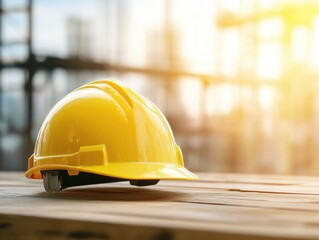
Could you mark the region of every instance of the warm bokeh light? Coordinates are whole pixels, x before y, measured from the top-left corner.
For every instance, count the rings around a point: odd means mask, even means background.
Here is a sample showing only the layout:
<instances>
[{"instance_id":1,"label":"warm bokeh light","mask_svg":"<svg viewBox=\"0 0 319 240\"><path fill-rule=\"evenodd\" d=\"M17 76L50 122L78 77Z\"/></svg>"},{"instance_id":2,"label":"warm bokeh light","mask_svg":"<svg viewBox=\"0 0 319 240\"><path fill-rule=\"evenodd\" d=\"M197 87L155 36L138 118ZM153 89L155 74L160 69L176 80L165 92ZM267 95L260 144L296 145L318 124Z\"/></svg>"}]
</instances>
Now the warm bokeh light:
<instances>
[{"instance_id":1,"label":"warm bokeh light","mask_svg":"<svg viewBox=\"0 0 319 240\"><path fill-rule=\"evenodd\" d=\"M168 118L178 142L182 148L186 164L191 170L225 172L245 172L283 174L319 174L319 1L311 0L302 1L274 0L147 0L93 0L65 1L33 0L32 35L28 36L27 13L2 14L2 35L1 59L5 66L26 61L19 67L5 67L1 70L0 139L1 153L0 169L22 169L21 159L28 155L42 121L52 106L68 92L86 82L99 78L108 78L123 81L155 103ZM30 59L37 69L32 80L32 99L29 93L27 76ZM23 0L17 1L7 1L2 2L4 9L14 8L29 2ZM27 39L33 39L30 51ZM52 67L43 68L44 62ZM81 61L81 67L75 65Z\"/></svg>"}]
</instances>

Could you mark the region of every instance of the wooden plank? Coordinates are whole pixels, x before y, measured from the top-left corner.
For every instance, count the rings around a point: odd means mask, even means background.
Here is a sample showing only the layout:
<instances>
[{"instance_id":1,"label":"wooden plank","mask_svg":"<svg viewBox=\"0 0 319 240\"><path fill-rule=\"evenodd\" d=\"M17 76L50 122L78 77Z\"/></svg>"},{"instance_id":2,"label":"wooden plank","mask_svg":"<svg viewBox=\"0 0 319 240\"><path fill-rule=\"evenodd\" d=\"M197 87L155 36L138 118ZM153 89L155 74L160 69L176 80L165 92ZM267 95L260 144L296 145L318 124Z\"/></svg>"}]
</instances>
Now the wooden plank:
<instances>
[{"instance_id":1,"label":"wooden plank","mask_svg":"<svg viewBox=\"0 0 319 240\"><path fill-rule=\"evenodd\" d=\"M0 239L51 239L73 239L80 238L81 233L87 239L213 239L319 239L319 178L307 177L242 175L236 174L199 174L201 181L161 181L158 185L144 188L133 187L125 183L105 184L73 188L54 194L48 194L44 192L41 181L25 179L22 173L0 173Z\"/></svg>"}]
</instances>

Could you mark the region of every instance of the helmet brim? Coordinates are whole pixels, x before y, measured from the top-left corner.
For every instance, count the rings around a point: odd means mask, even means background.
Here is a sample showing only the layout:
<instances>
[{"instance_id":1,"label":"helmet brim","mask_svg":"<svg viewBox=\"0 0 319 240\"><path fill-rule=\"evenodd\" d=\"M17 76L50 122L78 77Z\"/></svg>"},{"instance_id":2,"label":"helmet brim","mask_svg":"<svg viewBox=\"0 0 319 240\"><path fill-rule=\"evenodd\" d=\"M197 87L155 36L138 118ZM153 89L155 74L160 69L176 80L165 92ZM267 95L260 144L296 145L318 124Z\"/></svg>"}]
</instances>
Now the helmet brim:
<instances>
[{"instance_id":1,"label":"helmet brim","mask_svg":"<svg viewBox=\"0 0 319 240\"><path fill-rule=\"evenodd\" d=\"M172 180L194 180L199 178L195 175L182 166L178 165L179 164L165 163L131 162L122 162L120 163L109 163L105 165L91 166L75 166L56 164L51 164L38 166L30 168L25 174L26 178L40 179L42 178L41 171L50 170L66 170L73 173L81 172L85 172L100 175L119 178L131 180L163 179Z\"/></svg>"}]
</instances>

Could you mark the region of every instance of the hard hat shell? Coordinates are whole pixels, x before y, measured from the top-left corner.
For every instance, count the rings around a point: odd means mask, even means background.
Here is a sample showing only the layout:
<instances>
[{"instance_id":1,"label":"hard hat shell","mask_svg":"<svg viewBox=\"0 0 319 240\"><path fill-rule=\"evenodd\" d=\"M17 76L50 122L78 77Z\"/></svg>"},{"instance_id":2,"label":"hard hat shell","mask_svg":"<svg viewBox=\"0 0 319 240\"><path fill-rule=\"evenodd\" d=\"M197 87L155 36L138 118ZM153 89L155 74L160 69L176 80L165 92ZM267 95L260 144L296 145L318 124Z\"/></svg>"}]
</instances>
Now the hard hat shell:
<instances>
[{"instance_id":1,"label":"hard hat shell","mask_svg":"<svg viewBox=\"0 0 319 240\"><path fill-rule=\"evenodd\" d=\"M108 80L98 80L79 87L70 93L56 104L48 114L41 127L36 141L34 154L29 158L28 169L24 175L29 178L42 179L41 171L52 170L67 170L69 175L77 175L81 172L85 172L112 177L127 179L195 179L198 178L184 167L182 153L175 141L172 131L167 121L161 112L154 104L131 89L121 83Z\"/></svg>"}]
</instances>

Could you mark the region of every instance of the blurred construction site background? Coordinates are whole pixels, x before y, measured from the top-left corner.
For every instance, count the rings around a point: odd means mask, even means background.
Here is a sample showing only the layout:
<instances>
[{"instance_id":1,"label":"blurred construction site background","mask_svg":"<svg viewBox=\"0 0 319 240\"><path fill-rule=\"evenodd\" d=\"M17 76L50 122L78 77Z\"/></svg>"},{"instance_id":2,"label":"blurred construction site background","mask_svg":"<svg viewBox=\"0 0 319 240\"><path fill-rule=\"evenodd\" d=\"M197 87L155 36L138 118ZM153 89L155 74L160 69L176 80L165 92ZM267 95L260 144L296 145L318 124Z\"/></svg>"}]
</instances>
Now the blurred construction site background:
<instances>
[{"instance_id":1,"label":"blurred construction site background","mask_svg":"<svg viewBox=\"0 0 319 240\"><path fill-rule=\"evenodd\" d=\"M154 102L168 118L178 143L183 151L186 166L194 171L319 175L319 1L238 0L70 0L0 0L0 170L26 170L27 158L32 152L37 133L46 115L53 105L74 88L92 80L107 79L121 80Z\"/></svg>"}]
</instances>

